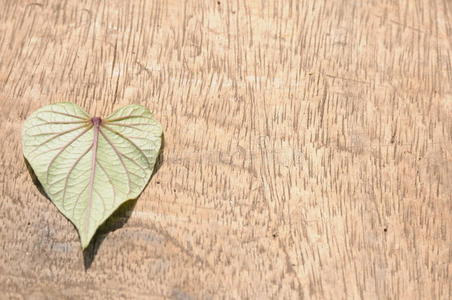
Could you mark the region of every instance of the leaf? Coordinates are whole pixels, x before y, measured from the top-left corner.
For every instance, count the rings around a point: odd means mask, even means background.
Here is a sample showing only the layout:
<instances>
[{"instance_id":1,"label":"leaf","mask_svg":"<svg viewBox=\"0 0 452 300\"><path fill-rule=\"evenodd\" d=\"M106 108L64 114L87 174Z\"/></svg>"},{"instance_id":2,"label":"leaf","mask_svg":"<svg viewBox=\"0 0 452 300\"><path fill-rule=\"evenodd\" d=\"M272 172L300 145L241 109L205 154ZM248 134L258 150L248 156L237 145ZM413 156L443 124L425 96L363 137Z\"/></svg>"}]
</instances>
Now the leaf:
<instances>
[{"instance_id":1,"label":"leaf","mask_svg":"<svg viewBox=\"0 0 452 300\"><path fill-rule=\"evenodd\" d=\"M32 113L25 122L22 134L22 140L24 156L31 166L49 198L57 207L76 227L80 235L82 248L86 248L99 226L124 202L138 197L148 182L152 174L161 145L162 128L147 108L137 105L128 105L118 110L107 118L91 117L77 105L72 103L59 103L43 107Z\"/></svg>"}]
</instances>

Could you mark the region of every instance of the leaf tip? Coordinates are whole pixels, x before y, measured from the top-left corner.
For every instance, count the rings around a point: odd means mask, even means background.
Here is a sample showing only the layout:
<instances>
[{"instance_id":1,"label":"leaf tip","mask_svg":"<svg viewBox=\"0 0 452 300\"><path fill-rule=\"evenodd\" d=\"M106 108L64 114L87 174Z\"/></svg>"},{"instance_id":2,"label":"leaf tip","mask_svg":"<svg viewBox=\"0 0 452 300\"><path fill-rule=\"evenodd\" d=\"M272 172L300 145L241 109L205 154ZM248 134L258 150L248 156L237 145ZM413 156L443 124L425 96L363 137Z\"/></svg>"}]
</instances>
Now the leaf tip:
<instances>
[{"instance_id":1,"label":"leaf tip","mask_svg":"<svg viewBox=\"0 0 452 300\"><path fill-rule=\"evenodd\" d=\"M82 250L84 250L88 247L90 243L90 239L81 238L81 244Z\"/></svg>"}]
</instances>

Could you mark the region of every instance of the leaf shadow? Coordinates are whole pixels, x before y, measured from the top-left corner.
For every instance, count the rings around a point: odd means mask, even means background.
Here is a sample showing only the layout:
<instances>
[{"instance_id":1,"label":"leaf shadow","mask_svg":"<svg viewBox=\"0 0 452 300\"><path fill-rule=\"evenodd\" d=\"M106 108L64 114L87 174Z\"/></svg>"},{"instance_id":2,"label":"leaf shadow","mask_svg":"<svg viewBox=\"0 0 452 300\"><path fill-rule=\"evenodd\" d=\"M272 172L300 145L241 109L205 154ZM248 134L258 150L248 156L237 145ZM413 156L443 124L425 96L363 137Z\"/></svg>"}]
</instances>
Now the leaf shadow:
<instances>
[{"instance_id":1,"label":"leaf shadow","mask_svg":"<svg viewBox=\"0 0 452 300\"><path fill-rule=\"evenodd\" d=\"M111 233L123 227L128 221L137 202L138 198L129 200L120 205L118 209L99 227L87 248L86 247L83 251L84 267L86 272L90 268L99 249L101 245L107 236Z\"/></svg>"},{"instance_id":2,"label":"leaf shadow","mask_svg":"<svg viewBox=\"0 0 452 300\"><path fill-rule=\"evenodd\" d=\"M40 193L46 198L50 201L51 201L47 194L46 193L42 185L39 181L34 171L29 163L25 157L23 157L26 166L33 183L37 188Z\"/></svg>"},{"instance_id":3,"label":"leaf shadow","mask_svg":"<svg viewBox=\"0 0 452 300\"><path fill-rule=\"evenodd\" d=\"M137 198L128 200L121 205L119 207L98 229L87 247L83 251L84 268L86 272L90 268L101 245L109 233L121 228L127 223L133 211L138 199L141 195L141 192ZM39 181L33 169L25 157L23 157L28 171L34 184L37 188L39 192L53 204L50 198L46 193L42 185ZM162 142L160 150L155 163L153 172L149 180L144 187L142 193L146 188L152 179L162 165L164 160L164 137L162 133ZM77 232L77 229L73 223L68 219L74 227Z\"/></svg>"},{"instance_id":4,"label":"leaf shadow","mask_svg":"<svg viewBox=\"0 0 452 300\"><path fill-rule=\"evenodd\" d=\"M161 146L157 157L156 162L154 166L153 173L152 172L149 182L153 177L158 171L163 164L164 160L164 154L165 140L164 135L162 132L161 141Z\"/></svg>"}]
</instances>

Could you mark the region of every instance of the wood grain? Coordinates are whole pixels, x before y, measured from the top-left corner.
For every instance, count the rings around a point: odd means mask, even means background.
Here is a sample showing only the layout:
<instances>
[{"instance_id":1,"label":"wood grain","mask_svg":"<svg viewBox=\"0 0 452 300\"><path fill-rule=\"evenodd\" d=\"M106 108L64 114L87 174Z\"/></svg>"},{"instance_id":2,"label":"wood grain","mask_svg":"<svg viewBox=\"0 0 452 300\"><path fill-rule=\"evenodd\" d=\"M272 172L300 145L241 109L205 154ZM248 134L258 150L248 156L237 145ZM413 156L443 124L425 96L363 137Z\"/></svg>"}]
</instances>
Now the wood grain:
<instances>
[{"instance_id":1,"label":"wood grain","mask_svg":"<svg viewBox=\"0 0 452 300\"><path fill-rule=\"evenodd\" d=\"M0 296L6 299L149 299L153 298L202 299L452 299L451 273L452 261L452 2L447 0L384 0L346 1L306 0L200 1L0 0L0 137L3 146L0 155ZM27 171L20 145L21 123L34 110L48 103L74 101L92 114L103 116L128 103L146 104L165 127L165 145L160 168L136 203L116 214L100 232L84 257L76 230L37 189Z\"/></svg>"}]
</instances>

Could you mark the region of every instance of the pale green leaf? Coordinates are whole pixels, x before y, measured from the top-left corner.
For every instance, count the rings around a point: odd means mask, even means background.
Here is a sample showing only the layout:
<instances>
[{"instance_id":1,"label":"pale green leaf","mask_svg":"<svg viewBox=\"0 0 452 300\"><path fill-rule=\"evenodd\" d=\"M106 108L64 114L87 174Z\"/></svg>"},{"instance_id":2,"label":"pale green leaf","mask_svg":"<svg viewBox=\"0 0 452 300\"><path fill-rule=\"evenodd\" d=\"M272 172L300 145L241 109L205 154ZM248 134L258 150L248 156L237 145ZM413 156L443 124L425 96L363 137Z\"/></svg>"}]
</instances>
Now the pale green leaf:
<instances>
[{"instance_id":1,"label":"pale green leaf","mask_svg":"<svg viewBox=\"0 0 452 300\"><path fill-rule=\"evenodd\" d=\"M161 145L162 128L147 108L137 105L128 105L118 110L107 118L91 117L77 105L72 103L59 103L39 108L25 122L22 135L23 151L25 156L47 195L57 207L77 228L81 239L82 247L86 248L99 226L124 202L138 197L148 182L152 174Z\"/></svg>"}]
</instances>

